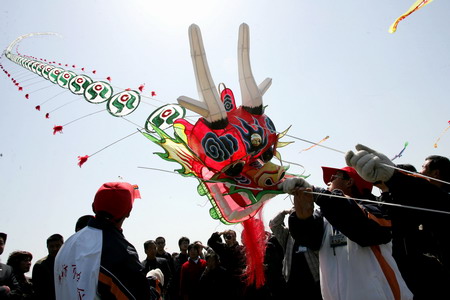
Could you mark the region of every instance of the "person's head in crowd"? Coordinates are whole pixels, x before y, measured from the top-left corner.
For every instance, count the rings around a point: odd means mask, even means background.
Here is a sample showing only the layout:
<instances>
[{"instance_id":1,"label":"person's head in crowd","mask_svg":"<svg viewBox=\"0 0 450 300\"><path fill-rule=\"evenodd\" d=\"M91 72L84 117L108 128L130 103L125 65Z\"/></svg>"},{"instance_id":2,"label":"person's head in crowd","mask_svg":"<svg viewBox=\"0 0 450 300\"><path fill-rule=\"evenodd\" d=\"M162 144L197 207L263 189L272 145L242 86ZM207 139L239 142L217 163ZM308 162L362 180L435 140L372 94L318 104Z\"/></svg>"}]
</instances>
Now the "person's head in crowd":
<instances>
[{"instance_id":1,"label":"person's head in crowd","mask_svg":"<svg viewBox=\"0 0 450 300\"><path fill-rule=\"evenodd\" d=\"M3 253L4 249L6 243L7 235L6 233L0 232L0 256Z\"/></svg>"},{"instance_id":2,"label":"person's head in crowd","mask_svg":"<svg viewBox=\"0 0 450 300\"><path fill-rule=\"evenodd\" d=\"M158 253L163 253L166 251L164 250L166 243L165 238L161 236L160 236L155 239Z\"/></svg>"},{"instance_id":3,"label":"person's head in crowd","mask_svg":"<svg viewBox=\"0 0 450 300\"><path fill-rule=\"evenodd\" d=\"M144 243L144 251L146 254L148 259L152 260L156 258L157 249L156 242L153 240L149 240Z\"/></svg>"},{"instance_id":4,"label":"person's head in crowd","mask_svg":"<svg viewBox=\"0 0 450 300\"><path fill-rule=\"evenodd\" d=\"M222 234L223 237L225 241L225 244L230 247L238 243L236 239L236 232L233 230L225 230Z\"/></svg>"},{"instance_id":5,"label":"person's head in crowd","mask_svg":"<svg viewBox=\"0 0 450 300\"><path fill-rule=\"evenodd\" d=\"M90 220L96 218L92 215L85 215L80 217L79 217L76 223L75 228L75 232L77 232L85 227L86 227Z\"/></svg>"},{"instance_id":6,"label":"person's head in crowd","mask_svg":"<svg viewBox=\"0 0 450 300\"><path fill-rule=\"evenodd\" d=\"M48 251L48 255L51 257L56 257L57 254L64 242L63 236L59 234L53 234L47 239L46 243Z\"/></svg>"},{"instance_id":7,"label":"person's head in crowd","mask_svg":"<svg viewBox=\"0 0 450 300\"><path fill-rule=\"evenodd\" d=\"M24 274L30 271L31 263L33 257L31 253L26 251L15 251L10 254L8 258L7 263L9 265L13 268L16 273Z\"/></svg>"},{"instance_id":8,"label":"person's head in crowd","mask_svg":"<svg viewBox=\"0 0 450 300\"><path fill-rule=\"evenodd\" d=\"M207 268L210 270L216 269L220 264L220 258L218 254L214 251L213 250L209 250L205 255L205 259L207 263Z\"/></svg>"},{"instance_id":9,"label":"person's head in crowd","mask_svg":"<svg viewBox=\"0 0 450 300\"><path fill-rule=\"evenodd\" d=\"M134 200L141 197L140 196L137 186L124 182L109 182L103 184L96 193L92 206L94 212L98 218L110 221L118 228L121 229L123 221L129 216L133 206Z\"/></svg>"},{"instance_id":10,"label":"person's head in crowd","mask_svg":"<svg viewBox=\"0 0 450 300\"><path fill-rule=\"evenodd\" d=\"M189 238L188 238L184 236L180 238L178 242L179 248L181 252L187 252L187 249L190 243L190 242Z\"/></svg>"},{"instance_id":11,"label":"person's head in crowd","mask_svg":"<svg viewBox=\"0 0 450 300\"><path fill-rule=\"evenodd\" d=\"M417 170L413 165L409 164L399 164L395 166L399 167L398 168L408 171L413 172L417 172Z\"/></svg>"},{"instance_id":12,"label":"person's head in crowd","mask_svg":"<svg viewBox=\"0 0 450 300\"><path fill-rule=\"evenodd\" d=\"M340 169L327 167L322 167L323 173L323 178L324 182L328 185L328 190L332 191L336 189L340 190L346 195L357 198L362 197L366 197L371 194L373 184L368 182L361 178L354 168L350 167L345 167Z\"/></svg>"},{"instance_id":13,"label":"person's head in crowd","mask_svg":"<svg viewBox=\"0 0 450 300\"><path fill-rule=\"evenodd\" d=\"M431 155L426 158L421 170L420 173L429 177L435 178L443 181L450 182L450 160L446 157L441 156L437 155ZM442 186L445 184L440 182L431 180L431 184L432 183L438 186Z\"/></svg>"},{"instance_id":14,"label":"person's head in crowd","mask_svg":"<svg viewBox=\"0 0 450 300\"><path fill-rule=\"evenodd\" d=\"M199 258L200 256L200 246L198 244L190 243L188 247L188 253L189 257L191 260L195 260Z\"/></svg>"}]
</instances>

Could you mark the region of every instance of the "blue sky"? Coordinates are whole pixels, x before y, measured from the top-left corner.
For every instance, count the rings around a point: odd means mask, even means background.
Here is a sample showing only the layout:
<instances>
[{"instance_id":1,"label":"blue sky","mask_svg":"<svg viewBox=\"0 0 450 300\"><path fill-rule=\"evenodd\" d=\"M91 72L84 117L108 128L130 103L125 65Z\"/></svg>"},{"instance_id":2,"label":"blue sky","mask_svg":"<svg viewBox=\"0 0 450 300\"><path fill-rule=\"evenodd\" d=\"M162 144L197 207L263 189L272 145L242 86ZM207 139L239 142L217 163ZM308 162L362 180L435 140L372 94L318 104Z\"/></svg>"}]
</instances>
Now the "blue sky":
<instances>
[{"instance_id":1,"label":"blue sky","mask_svg":"<svg viewBox=\"0 0 450 300\"><path fill-rule=\"evenodd\" d=\"M358 143L363 143L392 157L400 151L407 140L409 145L397 163L411 163L419 169L425 157L431 154L449 155L450 135L444 135L435 149L434 144L450 121L450 46L449 1L437 0L400 22L396 34L388 34L388 28L414 1L363 0L339 1L322 0L310 1L197 1L27 1L3 1L0 11L0 46L4 49L18 36L32 32L55 32L61 35L28 38L21 43L19 49L22 53L98 71L92 78L103 80L110 75L114 89L136 88L145 82L144 96L156 91L156 100L147 99L128 119L141 127L153 110L166 103L174 103L179 95L198 97L189 50L188 28L193 22L200 26L211 72L216 84L222 82L239 94L237 63L237 42L239 25L244 22L250 26L250 54L254 76L258 82L269 76L274 82L264 97L266 112L280 132L292 125L289 134L313 142L331 136L323 145L342 151L350 150ZM196 192L197 182L177 175L138 168L139 166L175 170L178 165L164 161L152 153L162 149L137 134L95 155L80 169L77 165L77 156L94 153L109 144L135 131L137 126L103 112L65 126L62 134L52 135L52 126L64 124L100 109L68 92L42 104L61 90L2 57L1 62L8 71L22 80L24 91L20 92L4 74L0 73L0 89L3 112L0 118L0 189L1 209L0 230L10 234L2 260L13 250L28 250L35 255L34 261L46 255L45 239L53 233L60 233L66 238L73 234L75 222L79 216L90 213L93 196L103 182L123 180L140 185L142 199L136 201L131 217L124 223L124 234L138 249L143 259L142 242L161 235L166 237L168 251L178 251L177 239L184 235L205 243L212 232L229 228L208 216L209 203ZM309 144L297 140L294 144L280 150L283 159L304 165L311 184L323 185L320 166L341 167L345 164L341 153L318 147L302 152ZM288 197L279 196L269 201L264 210L266 224L279 211L292 207ZM44 119L44 113L52 111L50 119ZM291 172L302 172L298 167L292 166ZM33 108L42 103L41 113ZM234 225L234 230L241 232L241 225ZM25 93L34 91L27 101Z\"/></svg>"}]
</instances>

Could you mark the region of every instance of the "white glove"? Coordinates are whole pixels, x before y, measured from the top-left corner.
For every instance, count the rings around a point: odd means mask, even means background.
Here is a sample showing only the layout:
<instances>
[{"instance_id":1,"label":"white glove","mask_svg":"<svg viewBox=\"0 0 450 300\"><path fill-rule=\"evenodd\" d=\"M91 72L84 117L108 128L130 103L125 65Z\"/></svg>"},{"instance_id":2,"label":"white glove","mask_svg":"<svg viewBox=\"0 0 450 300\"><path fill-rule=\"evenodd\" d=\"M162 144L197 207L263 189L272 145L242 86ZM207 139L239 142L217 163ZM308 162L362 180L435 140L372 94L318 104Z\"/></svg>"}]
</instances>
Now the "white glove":
<instances>
[{"instance_id":1,"label":"white glove","mask_svg":"<svg viewBox=\"0 0 450 300\"><path fill-rule=\"evenodd\" d=\"M281 183L278 186L279 189L286 193L293 194L296 188L302 188L300 187L308 188L312 186L307 182L307 181L302 178L298 177L289 177L291 178L287 178Z\"/></svg>"},{"instance_id":2,"label":"white glove","mask_svg":"<svg viewBox=\"0 0 450 300\"><path fill-rule=\"evenodd\" d=\"M356 154L351 150L346 153L345 158L347 165L351 167L355 168L359 175L365 180L369 182L383 181L384 182L389 180L392 176L394 172L394 169L387 166L386 165L396 166L387 156L376 151L361 144L356 144L355 149L359 151Z\"/></svg>"}]
</instances>

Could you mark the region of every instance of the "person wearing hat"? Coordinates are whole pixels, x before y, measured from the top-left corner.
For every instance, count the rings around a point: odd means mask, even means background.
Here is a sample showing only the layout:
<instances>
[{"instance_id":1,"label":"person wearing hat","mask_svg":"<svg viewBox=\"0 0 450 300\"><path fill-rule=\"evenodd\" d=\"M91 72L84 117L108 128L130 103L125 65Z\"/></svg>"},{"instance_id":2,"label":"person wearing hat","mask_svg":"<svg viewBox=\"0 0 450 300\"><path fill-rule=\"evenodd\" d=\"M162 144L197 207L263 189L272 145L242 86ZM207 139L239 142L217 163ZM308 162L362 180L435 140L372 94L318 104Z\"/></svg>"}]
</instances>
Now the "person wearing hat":
<instances>
[{"instance_id":1,"label":"person wearing hat","mask_svg":"<svg viewBox=\"0 0 450 300\"><path fill-rule=\"evenodd\" d=\"M96 193L92 206L95 218L89 221L88 225L70 237L58 254L55 265L55 279L57 300L93 299L97 297L104 299L154 299L149 282L146 277L134 246L126 240L122 232L123 221L130 216L135 198L140 198L137 187L125 182L109 182L102 185Z\"/></svg>"},{"instance_id":2,"label":"person wearing hat","mask_svg":"<svg viewBox=\"0 0 450 300\"><path fill-rule=\"evenodd\" d=\"M12 268L8 265L0 263L0 299L9 299L19 288L19 284L14 275ZM3 253L7 237L7 233L0 232L0 255Z\"/></svg>"},{"instance_id":3,"label":"person wearing hat","mask_svg":"<svg viewBox=\"0 0 450 300\"><path fill-rule=\"evenodd\" d=\"M283 188L290 189L290 193L294 194L294 201L295 211L289 216L289 228L293 238L303 245L313 250L319 250L320 278L322 295L325 300L336 299L357 300L364 299L368 300L399 299L404 300L414 298L404 281L392 256L390 222L377 205L357 200L360 199L375 199L371 193L372 184L361 178L354 168L346 167L339 169L326 167L322 167L324 181L329 187L325 189L311 186L303 179L298 180L294 179L284 184ZM314 203L319 207L314 211Z\"/></svg>"},{"instance_id":4,"label":"person wearing hat","mask_svg":"<svg viewBox=\"0 0 450 300\"><path fill-rule=\"evenodd\" d=\"M448 231L450 227L450 161L447 157L432 155L425 158L421 171L417 173L400 165L396 165L387 156L364 145L359 144L355 146L356 151L348 151L345 157L347 165L355 168L360 175L366 180L385 187L385 194L382 200L397 206L388 206L392 222L393 246L393 255L409 287L414 294L414 299L450 299L450 291L448 287L450 283L450 241ZM414 172L413 174L404 170Z\"/></svg>"}]
</instances>

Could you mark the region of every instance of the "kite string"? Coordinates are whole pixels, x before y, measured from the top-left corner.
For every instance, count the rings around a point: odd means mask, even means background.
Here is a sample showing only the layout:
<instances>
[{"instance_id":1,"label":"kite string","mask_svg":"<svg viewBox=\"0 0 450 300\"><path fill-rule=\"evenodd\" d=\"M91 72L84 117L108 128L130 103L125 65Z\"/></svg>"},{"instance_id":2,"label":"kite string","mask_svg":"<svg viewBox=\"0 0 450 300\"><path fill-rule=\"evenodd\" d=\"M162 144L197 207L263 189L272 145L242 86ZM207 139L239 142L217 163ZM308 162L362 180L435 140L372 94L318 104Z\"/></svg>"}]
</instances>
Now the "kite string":
<instances>
[{"instance_id":1,"label":"kite string","mask_svg":"<svg viewBox=\"0 0 450 300\"><path fill-rule=\"evenodd\" d=\"M106 146L90 155L88 156L91 157L100 152L123 140L135 134L140 132L138 129L137 131L130 134Z\"/></svg>"},{"instance_id":2,"label":"kite string","mask_svg":"<svg viewBox=\"0 0 450 300\"><path fill-rule=\"evenodd\" d=\"M138 168L152 170L164 172L178 175L182 175L181 174L174 171L170 171L162 169L150 167L146 167L138 166ZM226 184L251 190L255 190L260 191L265 190L262 188L254 188L231 183L230 182L226 182ZM187 177L190 178L194 178L204 182L211 183L224 183L223 181L209 180L200 178L195 176L196 177Z\"/></svg>"},{"instance_id":3,"label":"kite string","mask_svg":"<svg viewBox=\"0 0 450 300\"><path fill-rule=\"evenodd\" d=\"M357 201L372 203L374 203L380 205L385 205L399 207L404 208L408 208L418 210L433 212L446 214L450 214L450 212L432 209L420 207L406 205L396 204L398 203L383 202L375 200L363 199L350 197L342 196L334 194L328 194L317 192L308 191L304 191L304 193L312 194L317 195L321 195L331 197L347 199L351 199Z\"/></svg>"}]
</instances>

